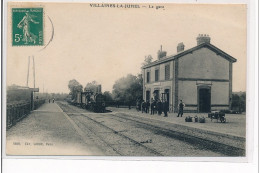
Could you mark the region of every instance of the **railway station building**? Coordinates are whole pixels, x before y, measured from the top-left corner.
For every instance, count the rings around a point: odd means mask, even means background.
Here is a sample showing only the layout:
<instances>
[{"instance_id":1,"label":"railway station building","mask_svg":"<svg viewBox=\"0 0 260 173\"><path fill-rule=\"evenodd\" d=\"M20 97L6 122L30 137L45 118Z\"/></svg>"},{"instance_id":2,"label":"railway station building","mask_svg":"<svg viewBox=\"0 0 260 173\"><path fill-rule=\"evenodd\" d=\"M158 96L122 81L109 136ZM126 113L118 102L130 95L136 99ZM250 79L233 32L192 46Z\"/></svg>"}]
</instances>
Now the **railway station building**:
<instances>
[{"instance_id":1,"label":"railway station building","mask_svg":"<svg viewBox=\"0 0 260 173\"><path fill-rule=\"evenodd\" d=\"M143 79L144 79L143 86L143 99L146 100L156 99L168 100L170 108L176 112L181 99L185 103L185 107L184 111L189 112L207 112L221 110L230 110L232 99L232 66L236 59L231 56L210 43L211 38L207 35L199 34L197 38L197 44L195 47L185 50L183 42L177 45L177 53L174 55L166 56L166 51L160 50L158 52L158 59L142 67Z\"/></svg>"}]
</instances>

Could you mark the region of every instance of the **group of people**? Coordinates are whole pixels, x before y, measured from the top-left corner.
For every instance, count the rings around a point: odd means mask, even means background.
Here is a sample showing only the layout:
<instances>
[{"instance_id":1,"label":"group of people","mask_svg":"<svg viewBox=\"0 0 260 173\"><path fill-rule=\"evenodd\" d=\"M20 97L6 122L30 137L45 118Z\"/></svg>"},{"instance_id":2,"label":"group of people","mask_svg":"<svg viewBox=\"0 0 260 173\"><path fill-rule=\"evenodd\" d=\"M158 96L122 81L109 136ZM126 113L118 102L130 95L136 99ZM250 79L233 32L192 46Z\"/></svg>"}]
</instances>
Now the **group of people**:
<instances>
[{"instance_id":1,"label":"group of people","mask_svg":"<svg viewBox=\"0 0 260 173\"><path fill-rule=\"evenodd\" d=\"M146 100L138 101L137 102L137 109L138 111L142 111L142 113L150 113L152 115L156 113L158 113L158 115L161 115L163 111L164 115L164 117L166 117L169 115L167 114L169 110L169 105L168 101L164 101L162 102L159 98L157 101L152 99L150 104L149 100L145 101Z\"/></svg>"},{"instance_id":2,"label":"group of people","mask_svg":"<svg viewBox=\"0 0 260 173\"><path fill-rule=\"evenodd\" d=\"M55 101L55 99L52 99L52 103L56 102ZM49 103L51 103L51 99L49 99Z\"/></svg>"},{"instance_id":3,"label":"group of people","mask_svg":"<svg viewBox=\"0 0 260 173\"><path fill-rule=\"evenodd\" d=\"M164 117L166 117L168 116L169 106L169 102L167 100L163 101L159 100L161 99L156 100L152 99L150 104L149 100L146 101L144 100L141 101L137 100L136 107L137 111L142 111L142 113L151 113L149 114L154 115L156 112L159 115L161 115L163 111L164 115ZM178 113L177 117L181 116L182 118L183 114L183 110L185 106L185 105L181 99L180 102L178 106Z\"/></svg>"}]
</instances>

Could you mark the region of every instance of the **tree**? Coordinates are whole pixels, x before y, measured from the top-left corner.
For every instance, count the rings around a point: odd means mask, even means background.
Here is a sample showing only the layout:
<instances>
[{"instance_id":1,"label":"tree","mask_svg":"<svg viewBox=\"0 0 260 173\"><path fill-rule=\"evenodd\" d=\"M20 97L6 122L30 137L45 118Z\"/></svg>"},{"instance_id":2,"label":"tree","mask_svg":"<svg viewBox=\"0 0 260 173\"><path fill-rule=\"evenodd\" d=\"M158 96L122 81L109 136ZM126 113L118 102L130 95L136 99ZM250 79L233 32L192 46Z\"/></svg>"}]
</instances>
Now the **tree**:
<instances>
[{"instance_id":1,"label":"tree","mask_svg":"<svg viewBox=\"0 0 260 173\"><path fill-rule=\"evenodd\" d=\"M105 101L108 102L113 102L112 94L108 91L106 91L102 94L105 96Z\"/></svg>"},{"instance_id":2,"label":"tree","mask_svg":"<svg viewBox=\"0 0 260 173\"><path fill-rule=\"evenodd\" d=\"M240 95L241 100L240 104L241 108L241 112L246 112L246 93L244 93L246 92L242 93L241 97Z\"/></svg>"},{"instance_id":3,"label":"tree","mask_svg":"<svg viewBox=\"0 0 260 173\"><path fill-rule=\"evenodd\" d=\"M83 87L77 80L73 79L69 81L68 87L70 90L70 95L72 95L72 99L74 99L78 96L76 96L77 92L82 92L83 88Z\"/></svg>"},{"instance_id":4,"label":"tree","mask_svg":"<svg viewBox=\"0 0 260 173\"><path fill-rule=\"evenodd\" d=\"M98 83L95 81L94 81L87 83L87 84L84 89L84 91L88 90L94 92L96 92L97 86L98 88Z\"/></svg>"},{"instance_id":5,"label":"tree","mask_svg":"<svg viewBox=\"0 0 260 173\"><path fill-rule=\"evenodd\" d=\"M68 96L68 94L66 93L36 93L34 94L40 98L50 99L54 98L56 100L65 100Z\"/></svg>"},{"instance_id":6,"label":"tree","mask_svg":"<svg viewBox=\"0 0 260 173\"><path fill-rule=\"evenodd\" d=\"M129 74L125 77L123 77L117 80L113 86L113 90L112 92L115 100L118 101L126 103L132 103L138 99L142 98L143 88L143 82L142 75L140 74L136 76L132 75L133 74Z\"/></svg>"},{"instance_id":7,"label":"tree","mask_svg":"<svg viewBox=\"0 0 260 173\"><path fill-rule=\"evenodd\" d=\"M145 59L143 63L142 62L142 66L148 65L148 64L152 63L153 58L152 57L151 55L147 55L149 56L145 56Z\"/></svg>"},{"instance_id":8,"label":"tree","mask_svg":"<svg viewBox=\"0 0 260 173\"><path fill-rule=\"evenodd\" d=\"M232 94L232 110L238 110L241 114L241 112L245 112L246 110L246 94L244 91L241 95L240 93L238 94Z\"/></svg>"}]
</instances>

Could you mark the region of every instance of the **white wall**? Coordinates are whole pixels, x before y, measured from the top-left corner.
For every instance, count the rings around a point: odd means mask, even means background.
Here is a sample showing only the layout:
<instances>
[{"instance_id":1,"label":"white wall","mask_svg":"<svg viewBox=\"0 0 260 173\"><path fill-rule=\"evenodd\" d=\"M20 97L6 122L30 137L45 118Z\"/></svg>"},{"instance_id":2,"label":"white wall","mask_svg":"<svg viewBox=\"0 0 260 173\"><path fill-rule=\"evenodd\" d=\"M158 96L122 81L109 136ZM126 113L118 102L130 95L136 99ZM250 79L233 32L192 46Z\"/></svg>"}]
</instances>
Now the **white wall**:
<instances>
[{"instance_id":1,"label":"white wall","mask_svg":"<svg viewBox=\"0 0 260 173\"><path fill-rule=\"evenodd\" d=\"M180 58L179 59L179 77L182 78L190 78L211 79L224 79L228 80L229 78L229 61L212 51L207 48L202 48L200 49L195 51L191 54L188 54Z\"/></svg>"},{"instance_id":2,"label":"white wall","mask_svg":"<svg viewBox=\"0 0 260 173\"><path fill-rule=\"evenodd\" d=\"M212 83L211 87L211 104L214 105L228 105L229 103L229 82L210 82ZM178 98L179 100L183 100L185 104L198 104L197 101L197 86L196 81L179 81L178 85L179 87L179 94Z\"/></svg>"},{"instance_id":3,"label":"white wall","mask_svg":"<svg viewBox=\"0 0 260 173\"><path fill-rule=\"evenodd\" d=\"M178 100L184 100L182 101L186 104L197 104L197 88L196 81L179 81L178 84L179 95L178 96Z\"/></svg>"},{"instance_id":4,"label":"white wall","mask_svg":"<svg viewBox=\"0 0 260 173\"><path fill-rule=\"evenodd\" d=\"M212 83L211 92L211 104L219 104L224 105L222 104L228 105L229 103L229 82L214 82Z\"/></svg>"}]
</instances>

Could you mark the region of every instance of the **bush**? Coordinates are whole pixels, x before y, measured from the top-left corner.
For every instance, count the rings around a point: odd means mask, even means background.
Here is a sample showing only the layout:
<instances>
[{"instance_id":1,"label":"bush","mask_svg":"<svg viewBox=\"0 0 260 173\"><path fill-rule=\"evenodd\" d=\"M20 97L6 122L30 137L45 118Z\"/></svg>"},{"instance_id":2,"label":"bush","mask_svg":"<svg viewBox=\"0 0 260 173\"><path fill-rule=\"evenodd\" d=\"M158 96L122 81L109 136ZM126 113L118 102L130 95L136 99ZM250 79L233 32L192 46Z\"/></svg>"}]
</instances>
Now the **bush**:
<instances>
[{"instance_id":1,"label":"bush","mask_svg":"<svg viewBox=\"0 0 260 173\"><path fill-rule=\"evenodd\" d=\"M29 102L31 101L31 92L29 88L27 87L22 87L16 86L18 87L8 87L7 92L7 103L13 103L22 101Z\"/></svg>"}]
</instances>

